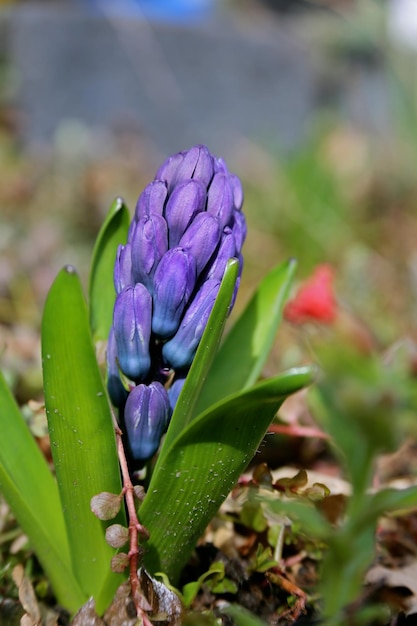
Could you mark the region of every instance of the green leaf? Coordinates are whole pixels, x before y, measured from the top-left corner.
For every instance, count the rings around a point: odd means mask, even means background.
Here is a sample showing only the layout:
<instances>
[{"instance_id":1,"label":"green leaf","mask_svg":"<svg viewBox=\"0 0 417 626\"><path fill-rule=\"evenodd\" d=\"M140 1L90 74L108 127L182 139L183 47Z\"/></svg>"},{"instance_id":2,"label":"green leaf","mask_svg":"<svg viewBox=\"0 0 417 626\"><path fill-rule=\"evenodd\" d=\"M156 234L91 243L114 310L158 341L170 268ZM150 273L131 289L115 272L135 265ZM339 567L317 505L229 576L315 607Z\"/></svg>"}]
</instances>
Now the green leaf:
<instances>
[{"instance_id":1,"label":"green leaf","mask_svg":"<svg viewBox=\"0 0 417 626\"><path fill-rule=\"evenodd\" d=\"M308 368L295 369L255 386L243 393L235 394L222 403L218 403L194 419L177 437L157 462L147 493L139 511L141 522L150 529L151 536L146 545L145 565L150 572L164 571L175 584L182 568L201 534L226 497L253 456L277 410L287 396L312 382L312 370Z\"/></svg>"},{"instance_id":2,"label":"green leaf","mask_svg":"<svg viewBox=\"0 0 417 626\"><path fill-rule=\"evenodd\" d=\"M225 575L225 568L223 562L213 562L208 570L201 575L197 580L186 584L182 590L182 599L185 607L190 607L196 597L204 582L206 582L208 578L214 576L217 581L222 580Z\"/></svg>"},{"instance_id":3,"label":"green leaf","mask_svg":"<svg viewBox=\"0 0 417 626\"><path fill-rule=\"evenodd\" d=\"M216 300L205 329L184 386L179 397L164 441L161 450L158 462L162 462L161 459L175 438L192 420L196 416L195 405L210 368L219 345L226 320L238 273L238 260L230 259L227 264L223 279Z\"/></svg>"},{"instance_id":4,"label":"green leaf","mask_svg":"<svg viewBox=\"0 0 417 626\"><path fill-rule=\"evenodd\" d=\"M52 286L46 301L42 323L42 352L46 406L53 458L67 531L74 573L86 595L95 597L98 613L105 609L121 580L118 576L110 572L110 561L115 551L105 542L105 524L96 518L90 510L90 501L93 496L104 491L115 493L121 492L121 485L114 430L108 401L96 359L89 329L87 309L78 276L72 267L67 267L60 272ZM118 519L123 524L125 520Z\"/></svg>"},{"instance_id":5,"label":"green leaf","mask_svg":"<svg viewBox=\"0 0 417 626\"><path fill-rule=\"evenodd\" d=\"M258 498L270 513L278 515L287 515L298 520L303 529L310 535L327 541L334 531L332 527L312 503L300 501L299 499L283 499L279 496L267 497L260 495Z\"/></svg>"},{"instance_id":6,"label":"green leaf","mask_svg":"<svg viewBox=\"0 0 417 626\"><path fill-rule=\"evenodd\" d=\"M253 614L246 609L241 606L237 604L233 604L225 606L221 609L221 613L228 616L233 619L233 623L237 626L267 626L267 623L261 620Z\"/></svg>"},{"instance_id":7,"label":"green leaf","mask_svg":"<svg viewBox=\"0 0 417 626\"><path fill-rule=\"evenodd\" d=\"M82 591L72 572L69 546L57 486L47 464L27 426L1 373L0 374L0 429L2 433L0 451L0 490L6 499L23 531L27 534L30 543L50 580L59 602L71 612L75 612L88 598Z\"/></svg>"},{"instance_id":8,"label":"green leaf","mask_svg":"<svg viewBox=\"0 0 417 626\"><path fill-rule=\"evenodd\" d=\"M260 375L273 343L277 329L282 317L282 312L294 275L296 267L296 261L292 259L274 268L262 281L247 306L226 337L224 342L217 354L198 402L198 412L202 411L215 402L231 394L249 387L255 383Z\"/></svg>"},{"instance_id":9,"label":"green leaf","mask_svg":"<svg viewBox=\"0 0 417 626\"><path fill-rule=\"evenodd\" d=\"M391 488L383 489L373 494L366 496L364 500L361 513L355 521L358 528L368 526L374 523L381 516L389 512L415 508L417 505L417 487L414 486L402 489L395 489Z\"/></svg>"},{"instance_id":10,"label":"green leaf","mask_svg":"<svg viewBox=\"0 0 417 626\"><path fill-rule=\"evenodd\" d=\"M106 340L112 323L112 316L115 297L115 292L112 278L117 249L118 245L126 242L130 218L128 209L121 198L116 198L112 204L108 214L98 235L93 252L89 286L90 327L94 340Z\"/></svg>"}]
</instances>

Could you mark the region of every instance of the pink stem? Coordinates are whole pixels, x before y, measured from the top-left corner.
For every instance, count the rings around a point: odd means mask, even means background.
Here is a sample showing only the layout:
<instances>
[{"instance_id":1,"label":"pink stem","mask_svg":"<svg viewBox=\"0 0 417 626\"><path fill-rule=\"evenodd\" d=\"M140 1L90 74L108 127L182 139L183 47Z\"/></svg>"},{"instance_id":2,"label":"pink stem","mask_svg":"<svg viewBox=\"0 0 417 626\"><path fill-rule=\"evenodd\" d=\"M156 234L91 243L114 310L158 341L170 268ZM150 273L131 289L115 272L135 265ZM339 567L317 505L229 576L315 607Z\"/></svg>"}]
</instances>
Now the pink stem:
<instances>
[{"instance_id":1,"label":"pink stem","mask_svg":"<svg viewBox=\"0 0 417 626\"><path fill-rule=\"evenodd\" d=\"M129 522L128 526L130 541L129 558L130 580L132 595L138 617L142 619L143 626L152 626L152 623L144 612L152 609L151 605L147 602L141 592L140 583L138 576L138 569L140 552L138 545L139 536L145 538L149 538L149 533L145 527L139 523L136 511L134 493L134 488L130 476L122 439L122 433L113 414L113 419L116 437L118 455L123 481L123 491L126 504Z\"/></svg>"},{"instance_id":2,"label":"pink stem","mask_svg":"<svg viewBox=\"0 0 417 626\"><path fill-rule=\"evenodd\" d=\"M328 439L330 438L328 434L315 427L307 427L295 424L286 425L276 424L271 424L268 428L268 432L283 434L290 436L315 438Z\"/></svg>"}]
</instances>

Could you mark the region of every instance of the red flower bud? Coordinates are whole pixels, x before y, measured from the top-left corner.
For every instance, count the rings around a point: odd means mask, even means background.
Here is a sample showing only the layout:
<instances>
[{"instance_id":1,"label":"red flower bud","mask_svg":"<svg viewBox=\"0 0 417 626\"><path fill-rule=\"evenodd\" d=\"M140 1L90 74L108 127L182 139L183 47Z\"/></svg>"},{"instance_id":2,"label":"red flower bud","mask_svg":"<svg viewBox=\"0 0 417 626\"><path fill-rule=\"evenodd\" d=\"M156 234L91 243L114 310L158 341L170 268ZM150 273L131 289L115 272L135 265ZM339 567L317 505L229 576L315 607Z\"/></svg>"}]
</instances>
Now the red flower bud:
<instances>
[{"instance_id":1,"label":"red flower bud","mask_svg":"<svg viewBox=\"0 0 417 626\"><path fill-rule=\"evenodd\" d=\"M284 319L295 324L302 324L307 322L314 321L326 324L330 324L336 319L337 307L333 291L333 281L334 275L332 267L326 264L318 266L311 277L301 286L294 298L289 301L285 307L284 312Z\"/></svg>"}]
</instances>

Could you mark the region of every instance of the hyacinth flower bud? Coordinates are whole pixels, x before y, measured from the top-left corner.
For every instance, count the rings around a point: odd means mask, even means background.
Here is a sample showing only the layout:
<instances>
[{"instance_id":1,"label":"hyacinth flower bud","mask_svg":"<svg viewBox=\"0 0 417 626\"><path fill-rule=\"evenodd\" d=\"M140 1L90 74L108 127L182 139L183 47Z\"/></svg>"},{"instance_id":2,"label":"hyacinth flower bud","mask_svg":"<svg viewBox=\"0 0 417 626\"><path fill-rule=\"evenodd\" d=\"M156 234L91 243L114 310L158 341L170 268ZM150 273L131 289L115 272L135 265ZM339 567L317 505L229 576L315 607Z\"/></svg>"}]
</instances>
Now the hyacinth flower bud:
<instances>
[{"instance_id":1,"label":"hyacinth flower bud","mask_svg":"<svg viewBox=\"0 0 417 626\"><path fill-rule=\"evenodd\" d=\"M132 286L134 283L132 276L132 270L131 247L129 243L125 245L119 245L117 251L114 269L114 286L117 295L128 286Z\"/></svg>"},{"instance_id":2,"label":"hyacinth flower bud","mask_svg":"<svg viewBox=\"0 0 417 626\"><path fill-rule=\"evenodd\" d=\"M166 200L168 193L167 186L165 182L161 180L155 180L147 185L141 194L136 205L135 216L135 220L137 221L152 214L159 215L163 215Z\"/></svg>"},{"instance_id":3,"label":"hyacinth flower bud","mask_svg":"<svg viewBox=\"0 0 417 626\"><path fill-rule=\"evenodd\" d=\"M166 339L172 337L177 330L184 310L193 292L196 280L196 262L192 254L178 247L167 251L161 260L155 272L154 278L153 299L152 331L160 338Z\"/></svg>"},{"instance_id":4,"label":"hyacinth flower bud","mask_svg":"<svg viewBox=\"0 0 417 626\"><path fill-rule=\"evenodd\" d=\"M177 332L174 337L165 343L162 349L162 354L167 364L174 369L184 369L190 367L199 343L203 333L220 287L220 281L213 279L209 279L204 282L188 306Z\"/></svg>"},{"instance_id":5,"label":"hyacinth flower bud","mask_svg":"<svg viewBox=\"0 0 417 626\"><path fill-rule=\"evenodd\" d=\"M223 173L217 173L213 178L208 191L207 204L207 212L218 218L222 228L223 228L231 223L234 206L233 190L228 176Z\"/></svg>"},{"instance_id":6,"label":"hyacinth flower bud","mask_svg":"<svg viewBox=\"0 0 417 626\"><path fill-rule=\"evenodd\" d=\"M133 458L142 463L151 458L158 448L162 436L168 425L171 412L167 391L160 382L154 382L149 385L141 384L133 388L127 399L124 412L124 423L130 450Z\"/></svg>"},{"instance_id":7,"label":"hyacinth flower bud","mask_svg":"<svg viewBox=\"0 0 417 626\"><path fill-rule=\"evenodd\" d=\"M213 176L213 158L205 145L199 145L192 148L184 154L184 157L176 170L173 179L173 184L176 185L188 179L195 179L201 181L204 186L208 186Z\"/></svg>"},{"instance_id":8,"label":"hyacinth flower bud","mask_svg":"<svg viewBox=\"0 0 417 626\"><path fill-rule=\"evenodd\" d=\"M212 261L206 269L205 276L207 278L214 278L221 281L223 277L228 260L236 256L237 252L236 251L235 239L230 227L226 227L223 232L218 250Z\"/></svg>"},{"instance_id":9,"label":"hyacinth flower bud","mask_svg":"<svg viewBox=\"0 0 417 626\"><path fill-rule=\"evenodd\" d=\"M235 209L240 211L243 205L244 197L242 185L240 179L234 174L229 174L229 181L231 185L233 193L233 197Z\"/></svg>"},{"instance_id":10,"label":"hyacinth flower bud","mask_svg":"<svg viewBox=\"0 0 417 626\"><path fill-rule=\"evenodd\" d=\"M185 374L175 379L168 390L168 396L171 409L173 411L176 405L179 396L185 383L186 378Z\"/></svg>"},{"instance_id":11,"label":"hyacinth flower bud","mask_svg":"<svg viewBox=\"0 0 417 626\"><path fill-rule=\"evenodd\" d=\"M184 158L185 152L180 152L169 157L161 166L158 170L154 180L160 180L165 182L169 192L176 182L175 177L177 170Z\"/></svg>"},{"instance_id":12,"label":"hyacinth flower bud","mask_svg":"<svg viewBox=\"0 0 417 626\"><path fill-rule=\"evenodd\" d=\"M196 215L180 240L179 246L188 252L192 254L196 261L197 275L199 275L207 264L215 251L220 240L221 232L218 220L207 212L203 212Z\"/></svg>"},{"instance_id":13,"label":"hyacinth flower bud","mask_svg":"<svg viewBox=\"0 0 417 626\"><path fill-rule=\"evenodd\" d=\"M149 347L151 333L152 299L148 291L142 284L138 283L133 287L127 287L116 298L113 315L113 326L119 367L126 376L136 381L143 380L148 374L151 363Z\"/></svg>"},{"instance_id":14,"label":"hyacinth flower bud","mask_svg":"<svg viewBox=\"0 0 417 626\"><path fill-rule=\"evenodd\" d=\"M153 277L156 269L160 261L168 248L168 233L166 221L161 215L151 214L149 216L140 218L136 225L132 238L132 244L131 261L133 278L135 283L139 282L145 285L151 294L153 290Z\"/></svg>"},{"instance_id":15,"label":"hyacinth flower bud","mask_svg":"<svg viewBox=\"0 0 417 626\"><path fill-rule=\"evenodd\" d=\"M234 221L232 227L232 231L235 238L236 250L240 251L246 238L247 230L245 217L241 211L234 211Z\"/></svg>"},{"instance_id":16,"label":"hyacinth flower bud","mask_svg":"<svg viewBox=\"0 0 417 626\"><path fill-rule=\"evenodd\" d=\"M169 198L165 210L165 216L169 230L169 247L172 248L178 245L181 237L188 226L196 215L205 209L206 197L207 196L205 188L200 181L188 180L176 186Z\"/></svg>"},{"instance_id":17,"label":"hyacinth flower bud","mask_svg":"<svg viewBox=\"0 0 417 626\"><path fill-rule=\"evenodd\" d=\"M124 405L128 395L128 392L123 385L120 377L116 346L113 328L110 329L106 355L107 365L107 386L110 398L114 406L120 407Z\"/></svg>"}]
</instances>

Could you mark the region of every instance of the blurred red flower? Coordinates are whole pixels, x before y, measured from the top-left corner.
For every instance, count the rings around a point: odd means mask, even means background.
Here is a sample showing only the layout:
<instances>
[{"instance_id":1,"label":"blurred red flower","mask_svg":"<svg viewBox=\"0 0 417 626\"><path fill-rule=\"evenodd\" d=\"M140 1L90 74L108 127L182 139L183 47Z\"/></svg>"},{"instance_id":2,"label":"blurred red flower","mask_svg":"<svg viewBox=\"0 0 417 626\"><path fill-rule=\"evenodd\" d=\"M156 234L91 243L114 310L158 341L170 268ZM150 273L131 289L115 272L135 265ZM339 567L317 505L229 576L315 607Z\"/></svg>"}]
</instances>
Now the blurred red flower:
<instances>
[{"instance_id":1,"label":"blurred red flower","mask_svg":"<svg viewBox=\"0 0 417 626\"><path fill-rule=\"evenodd\" d=\"M307 322L314 321L326 324L332 323L336 319L337 307L333 291L333 284L334 274L333 269L330 265L322 264L317 267L312 275L300 288L294 297L286 305L284 311L284 318L291 323L300 324Z\"/></svg>"}]
</instances>

